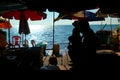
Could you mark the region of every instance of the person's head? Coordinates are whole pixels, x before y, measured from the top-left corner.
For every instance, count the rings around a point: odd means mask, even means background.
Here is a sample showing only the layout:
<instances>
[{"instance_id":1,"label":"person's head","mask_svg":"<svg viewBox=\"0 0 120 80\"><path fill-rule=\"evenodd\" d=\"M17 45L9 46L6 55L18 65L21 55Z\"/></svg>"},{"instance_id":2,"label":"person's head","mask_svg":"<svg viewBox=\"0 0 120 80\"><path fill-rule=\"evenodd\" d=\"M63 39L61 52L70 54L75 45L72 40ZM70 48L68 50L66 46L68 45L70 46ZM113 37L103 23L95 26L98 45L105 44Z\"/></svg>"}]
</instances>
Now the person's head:
<instances>
[{"instance_id":1,"label":"person's head","mask_svg":"<svg viewBox=\"0 0 120 80\"><path fill-rule=\"evenodd\" d=\"M71 24L75 27L78 27L79 25L79 21L75 21Z\"/></svg>"},{"instance_id":2,"label":"person's head","mask_svg":"<svg viewBox=\"0 0 120 80\"><path fill-rule=\"evenodd\" d=\"M57 65L58 64L57 59L56 57L50 57L49 62L51 65Z\"/></svg>"},{"instance_id":3,"label":"person's head","mask_svg":"<svg viewBox=\"0 0 120 80\"><path fill-rule=\"evenodd\" d=\"M80 29L79 27L80 31L80 32L85 33L83 32L87 32L91 29L90 28L88 21L85 19L83 19L79 21L79 23Z\"/></svg>"}]
</instances>

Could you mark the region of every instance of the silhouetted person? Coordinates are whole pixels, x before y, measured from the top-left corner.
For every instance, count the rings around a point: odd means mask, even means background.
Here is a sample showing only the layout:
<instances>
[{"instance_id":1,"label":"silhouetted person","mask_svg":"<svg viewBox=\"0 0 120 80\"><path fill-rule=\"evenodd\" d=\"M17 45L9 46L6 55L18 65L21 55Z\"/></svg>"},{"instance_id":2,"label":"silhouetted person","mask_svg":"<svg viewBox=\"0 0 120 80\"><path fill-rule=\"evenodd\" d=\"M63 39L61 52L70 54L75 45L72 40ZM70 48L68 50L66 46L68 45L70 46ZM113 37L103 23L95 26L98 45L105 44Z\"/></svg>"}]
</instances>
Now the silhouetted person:
<instances>
[{"instance_id":1,"label":"silhouetted person","mask_svg":"<svg viewBox=\"0 0 120 80\"><path fill-rule=\"evenodd\" d=\"M76 21L71 24L75 27L74 28L72 32L72 35L68 37L69 42L68 49L69 49L68 53L72 61L72 65L73 69L79 69L77 67L79 66L81 59L80 61L80 56L79 56L81 53L81 43L82 45L81 41L82 39L80 34L79 27L80 27L78 21Z\"/></svg>"},{"instance_id":2,"label":"silhouetted person","mask_svg":"<svg viewBox=\"0 0 120 80\"><path fill-rule=\"evenodd\" d=\"M85 19L84 19L79 22L80 24L79 23L80 27L80 31L83 35L82 43L83 45L83 51L84 57L83 55L84 61L84 63L87 64L93 64L95 61L96 54L97 42L96 36L94 32L90 27L88 21Z\"/></svg>"}]
</instances>

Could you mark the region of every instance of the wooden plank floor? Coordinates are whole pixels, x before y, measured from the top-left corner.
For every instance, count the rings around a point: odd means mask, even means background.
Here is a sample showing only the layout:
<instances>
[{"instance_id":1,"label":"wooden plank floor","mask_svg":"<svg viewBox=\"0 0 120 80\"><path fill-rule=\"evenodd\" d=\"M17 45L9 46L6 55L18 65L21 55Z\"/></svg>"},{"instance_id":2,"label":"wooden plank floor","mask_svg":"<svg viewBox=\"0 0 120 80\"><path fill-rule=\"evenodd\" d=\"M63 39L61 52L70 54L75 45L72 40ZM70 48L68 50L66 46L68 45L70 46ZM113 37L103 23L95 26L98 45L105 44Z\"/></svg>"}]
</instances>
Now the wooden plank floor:
<instances>
[{"instance_id":1,"label":"wooden plank floor","mask_svg":"<svg viewBox=\"0 0 120 80\"><path fill-rule=\"evenodd\" d=\"M59 54L62 56L57 57L58 64L56 65L59 66L60 70L68 70L72 67L70 66L69 65L71 60L67 52L68 51L62 50L61 50ZM52 53L52 50L49 50L46 52L47 54L48 55L43 57L43 61L44 63L43 62L44 66L45 66L49 65L49 61L48 61Z\"/></svg>"},{"instance_id":2,"label":"wooden plank floor","mask_svg":"<svg viewBox=\"0 0 120 80\"><path fill-rule=\"evenodd\" d=\"M61 71L62 70L68 70L72 67L68 65L72 63L70 63L71 60L69 56L67 51L65 50L61 50L60 52L60 56L61 55L63 56L57 57L58 65ZM49 62L48 61L52 53L52 50L50 50L46 53L48 53L48 56L44 56L43 61L44 59L44 65L49 65ZM112 54L112 52L108 50L104 50L104 52L106 52L108 54ZM120 56L120 52L115 52L115 55L116 53L119 57ZM103 50L102 49L102 51L103 51Z\"/></svg>"}]
</instances>

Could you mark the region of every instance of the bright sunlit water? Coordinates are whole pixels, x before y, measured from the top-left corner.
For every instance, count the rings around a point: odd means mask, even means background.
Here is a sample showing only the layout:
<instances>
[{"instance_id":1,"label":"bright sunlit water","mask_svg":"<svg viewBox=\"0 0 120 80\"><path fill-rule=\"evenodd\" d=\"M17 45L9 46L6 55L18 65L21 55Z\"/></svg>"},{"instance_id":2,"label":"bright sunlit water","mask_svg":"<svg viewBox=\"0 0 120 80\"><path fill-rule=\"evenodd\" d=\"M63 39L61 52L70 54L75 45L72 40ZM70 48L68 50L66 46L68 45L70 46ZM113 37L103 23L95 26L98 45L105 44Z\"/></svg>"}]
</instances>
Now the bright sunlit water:
<instances>
[{"instance_id":1,"label":"bright sunlit water","mask_svg":"<svg viewBox=\"0 0 120 80\"><path fill-rule=\"evenodd\" d=\"M29 26L30 28L30 34L26 35L26 38L29 42L29 46L31 47L32 46L31 44L31 40L35 40L37 42L35 43L43 42L47 42L47 48L52 48L53 42L53 26L51 25L52 26L38 25L31 25ZM63 49L65 49L66 45L64 44L69 42L68 39L68 38L72 33L73 26L71 25L55 25L54 28L55 29L54 32L54 43L58 43L60 44L60 48ZM14 25L10 30L10 40L11 42L11 37L15 35L19 35L22 37L22 40L25 40L25 35L23 34L21 34L21 36L18 32L19 30L17 29L19 29L18 25ZM100 26L102 25L90 25L90 26L94 31L95 32L99 30L101 30L104 25ZM109 25L105 25L107 26L103 29L105 30L109 30L113 29L113 30L119 25L111 25L113 26ZM7 36L7 40L8 42L8 38ZM7 29L6 32L8 32Z\"/></svg>"}]
</instances>

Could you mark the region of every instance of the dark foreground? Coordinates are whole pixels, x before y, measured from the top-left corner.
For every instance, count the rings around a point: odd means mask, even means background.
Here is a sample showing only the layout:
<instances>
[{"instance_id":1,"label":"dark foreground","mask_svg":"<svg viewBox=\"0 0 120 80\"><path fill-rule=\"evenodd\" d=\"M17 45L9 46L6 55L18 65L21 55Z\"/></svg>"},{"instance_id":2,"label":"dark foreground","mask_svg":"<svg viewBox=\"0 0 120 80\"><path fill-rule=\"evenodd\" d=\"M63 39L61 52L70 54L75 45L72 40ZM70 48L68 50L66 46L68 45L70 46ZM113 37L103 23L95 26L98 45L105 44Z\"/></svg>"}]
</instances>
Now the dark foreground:
<instances>
[{"instance_id":1,"label":"dark foreground","mask_svg":"<svg viewBox=\"0 0 120 80\"><path fill-rule=\"evenodd\" d=\"M114 74L117 77L120 67L120 57L115 54L98 54L96 57L95 64L86 64L78 65L80 66L76 69L66 70L55 70L57 71L40 70L40 68L43 64L42 59L43 54L41 54L42 52L40 47L36 48L33 48L18 50L14 52L12 49L12 51L10 50L9 54L5 54L0 57L0 80L4 80L8 79L13 80L38 80L42 79L47 80L63 80L67 79L75 80L79 80L85 78L83 79L88 79L93 78L91 79L96 79L97 76L97 79L103 77L114 77ZM5 58L9 56L18 56L14 59L10 58L11 59Z\"/></svg>"}]
</instances>

